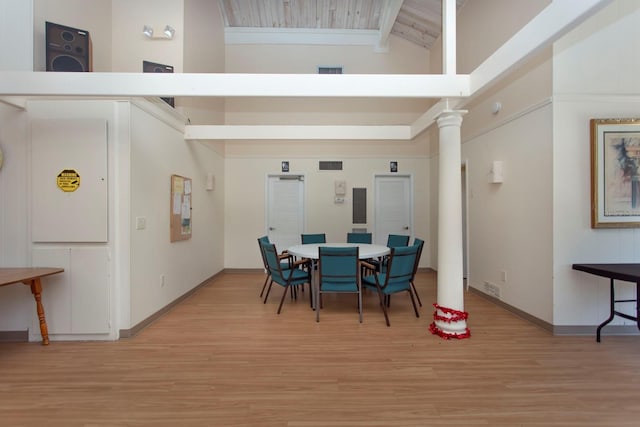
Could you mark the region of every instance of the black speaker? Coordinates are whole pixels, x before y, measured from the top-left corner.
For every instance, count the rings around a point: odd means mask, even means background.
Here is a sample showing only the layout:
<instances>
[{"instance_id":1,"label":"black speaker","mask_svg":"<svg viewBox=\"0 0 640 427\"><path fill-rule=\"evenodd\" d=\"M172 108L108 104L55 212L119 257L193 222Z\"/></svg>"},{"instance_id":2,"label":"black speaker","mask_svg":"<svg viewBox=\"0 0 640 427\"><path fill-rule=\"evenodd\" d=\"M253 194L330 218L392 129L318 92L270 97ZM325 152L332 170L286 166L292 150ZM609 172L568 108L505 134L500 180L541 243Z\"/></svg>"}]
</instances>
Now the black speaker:
<instances>
[{"instance_id":1,"label":"black speaker","mask_svg":"<svg viewBox=\"0 0 640 427\"><path fill-rule=\"evenodd\" d=\"M173 73L174 68L170 65L161 64L148 61L143 61L143 73ZM174 107L174 98L173 97L169 98L160 98L167 103L172 107Z\"/></svg>"},{"instance_id":2,"label":"black speaker","mask_svg":"<svg viewBox=\"0 0 640 427\"><path fill-rule=\"evenodd\" d=\"M46 71L79 72L87 72L92 71L92 45L90 35L88 31L78 29L49 22L46 22Z\"/></svg>"}]
</instances>

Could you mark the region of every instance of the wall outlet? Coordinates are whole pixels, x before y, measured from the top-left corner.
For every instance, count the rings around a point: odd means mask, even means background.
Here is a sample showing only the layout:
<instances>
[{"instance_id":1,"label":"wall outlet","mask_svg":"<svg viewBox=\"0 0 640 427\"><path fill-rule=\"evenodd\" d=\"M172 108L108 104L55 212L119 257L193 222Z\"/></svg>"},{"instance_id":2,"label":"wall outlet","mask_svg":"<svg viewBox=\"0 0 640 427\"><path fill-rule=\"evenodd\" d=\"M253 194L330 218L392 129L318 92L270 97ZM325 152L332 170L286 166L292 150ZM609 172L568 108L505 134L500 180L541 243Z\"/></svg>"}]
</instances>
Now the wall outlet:
<instances>
[{"instance_id":1,"label":"wall outlet","mask_svg":"<svg viewBox=\"0 0 640 427\"><path fill-rule=\"evenodd\" d=\"M146 228L146 217L136 217L135 220L135 226L136 230L142 230Z\"/></svg>"}]
</instances>

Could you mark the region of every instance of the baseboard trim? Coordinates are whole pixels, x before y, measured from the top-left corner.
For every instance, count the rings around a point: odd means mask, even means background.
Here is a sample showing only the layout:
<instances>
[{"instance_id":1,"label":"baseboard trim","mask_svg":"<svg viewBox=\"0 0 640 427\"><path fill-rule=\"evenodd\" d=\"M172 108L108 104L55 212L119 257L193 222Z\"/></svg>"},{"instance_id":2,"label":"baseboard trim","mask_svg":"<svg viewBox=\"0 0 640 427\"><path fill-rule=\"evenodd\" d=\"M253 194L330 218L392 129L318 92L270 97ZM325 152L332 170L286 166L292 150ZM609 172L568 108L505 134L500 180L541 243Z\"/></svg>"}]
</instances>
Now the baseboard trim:
<instances>
[{"instance_id":1,"label":"baseboard trim","mask_svg":"<svg viewBox=\"0 0 640 427\"><path fill-rule=\"evenodd\" d=\"M554 327L553 334L560 336L584 336L592 335L595 340L598 325L559 325ZM640 335L640 332L636 325L607 325L602 329L601 334L602 337L608 336L625 335Z\"/></svg>"},{"instance_id":2,"label":"baseboard trim","mask_svg":"<svg viewBox=\"0 0 640 427\"><path fill-rule=\"evenodd\" d=\"M28 330L23 331L0 331L0 342L28 342L29 339L28 334Z\"/></svg>"},{"instance_id":3,"label":"baseboard trim","mask_svg":"<svg viewBox=\"0 0 640 427\"><path fill-rule=\"evenodd\" d=\"M508 304L479 290L469 286L469 291L505 309L510 312L551 333L555 334L554 327L553 325L534 316Z\"/></svg>"},{"instance_id":4,"label":"baseboard trim","mask_svg":"<svg viewBox=\"0 0 640 427\"><path fill-rule=\"evenodd\" d=\"M123 339L126 338L131 338L151 324L174 307L189 297L201 288L212 281L225 270L215 274L202 282L184 294L168 304L156 312L146 318L131 328L129 329L119 329L119 338Z\"/></svg>"}]
</instances>

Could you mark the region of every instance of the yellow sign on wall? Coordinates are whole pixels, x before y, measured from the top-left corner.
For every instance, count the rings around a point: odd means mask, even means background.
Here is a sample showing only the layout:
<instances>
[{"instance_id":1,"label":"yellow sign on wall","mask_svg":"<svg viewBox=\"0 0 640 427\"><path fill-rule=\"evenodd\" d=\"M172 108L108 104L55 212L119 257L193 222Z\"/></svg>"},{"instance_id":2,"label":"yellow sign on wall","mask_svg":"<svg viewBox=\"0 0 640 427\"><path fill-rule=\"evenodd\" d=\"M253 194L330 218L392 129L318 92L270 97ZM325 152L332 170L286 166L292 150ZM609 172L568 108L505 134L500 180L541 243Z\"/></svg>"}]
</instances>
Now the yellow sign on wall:
<instances>
[{"instance_id":1,"label":"yellow sign on wall","mask_svg":"<svg viewBox=\"0 0 640 427\"><path fill-rule=\"evenodd\" d=\"M62 191L67 192L73 192L77 190L80 185L80 177L77 171L72 169L65 169L58 174L57 179L57 185Z\"/></svg>"}]
</instances>

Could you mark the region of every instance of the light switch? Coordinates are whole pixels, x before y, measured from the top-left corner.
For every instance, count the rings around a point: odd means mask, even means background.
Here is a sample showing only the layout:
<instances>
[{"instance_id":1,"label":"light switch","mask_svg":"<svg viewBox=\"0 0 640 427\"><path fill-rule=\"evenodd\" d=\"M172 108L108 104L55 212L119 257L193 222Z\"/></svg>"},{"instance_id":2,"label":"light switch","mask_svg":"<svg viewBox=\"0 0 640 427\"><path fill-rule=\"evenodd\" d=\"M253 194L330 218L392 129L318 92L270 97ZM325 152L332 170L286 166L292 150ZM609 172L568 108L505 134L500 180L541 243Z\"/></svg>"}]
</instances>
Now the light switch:
<instances>
[{"instance_id":1,"label":"light switch","mask_svg":"<svg viewBox=\"0 0 640 427\"><path fill-rule=\"evenodd\" d=\"M136 222L135 222L137 231L138 230L142 230L146 228L146 217L136 217Z\"/></svg>"}]
</instances>

